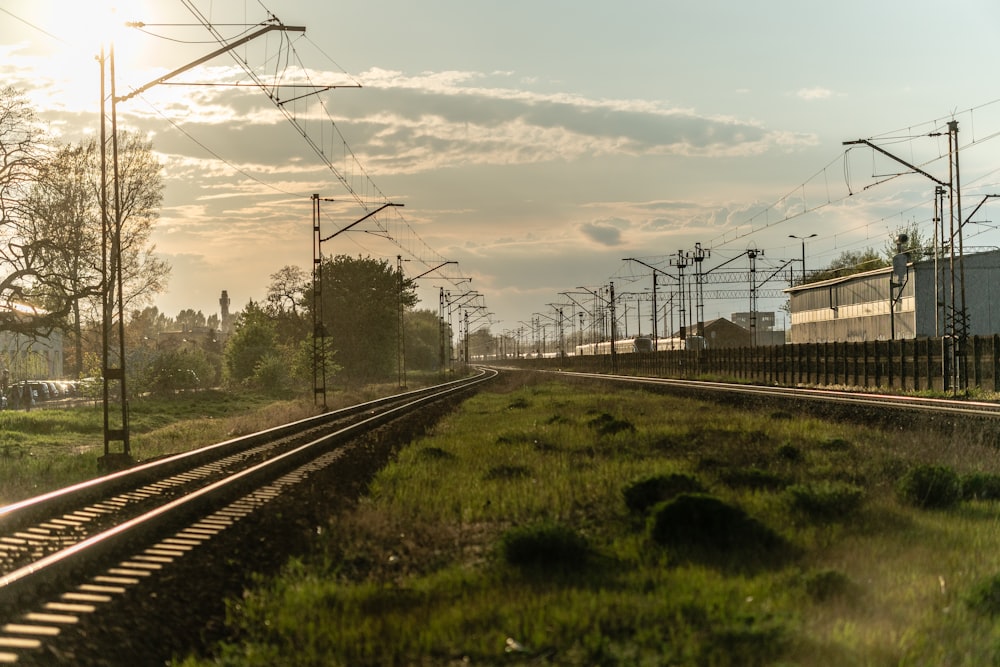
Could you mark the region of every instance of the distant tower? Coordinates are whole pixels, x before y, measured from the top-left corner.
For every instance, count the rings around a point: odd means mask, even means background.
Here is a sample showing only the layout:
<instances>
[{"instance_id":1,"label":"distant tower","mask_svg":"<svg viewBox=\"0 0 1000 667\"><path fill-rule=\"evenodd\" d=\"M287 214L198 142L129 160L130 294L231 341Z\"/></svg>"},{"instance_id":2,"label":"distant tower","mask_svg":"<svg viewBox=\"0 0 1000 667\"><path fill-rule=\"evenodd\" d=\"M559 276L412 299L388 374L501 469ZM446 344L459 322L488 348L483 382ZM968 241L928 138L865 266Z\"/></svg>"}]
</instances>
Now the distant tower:
<instances>
[{"instance_id":1,"label":"distant tower","mask_svg":"<svg viewBox=\"0 0 1000 667\"><path fill-rule=\"evenodd\" d=\"M219 301L221 313L220 318L221 316L220 329L224 332L228 332L229 328L230 315L229 311L230 301L227 290L222 290L220 299Z\"/></svg>"}]
</instances>

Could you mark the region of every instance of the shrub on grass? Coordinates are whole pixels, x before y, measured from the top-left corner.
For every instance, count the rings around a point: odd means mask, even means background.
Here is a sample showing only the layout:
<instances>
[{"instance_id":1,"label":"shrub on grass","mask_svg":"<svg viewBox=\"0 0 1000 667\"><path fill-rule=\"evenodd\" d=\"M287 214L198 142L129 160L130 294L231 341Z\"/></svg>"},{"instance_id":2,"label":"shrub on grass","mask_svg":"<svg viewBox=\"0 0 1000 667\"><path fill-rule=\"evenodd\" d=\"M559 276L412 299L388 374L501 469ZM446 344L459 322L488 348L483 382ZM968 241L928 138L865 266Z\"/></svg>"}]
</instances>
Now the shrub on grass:
<instances>
[{"instance_id":1,"label":"shrub on grass","mask_svg":"<svg viewBox=\"0 0 1000 667\"><path fill-rule=\"evenodd\" d=\"M452 460L456 459L455 455L448 451L438 447L424 447L418 451L417 456L419 459L427 461Z\"/></svg>"},{"instance_id":2,"label":"shrub on grass","mask_svg":"<svg viewBox=\"0 0 1000 667\"><path fill-rule=\"evenodd\" d=\"M550 572L577 569L585 564L590 554L590 548L585 538L569 527L554 523L543 523L510 529L501 538L500 551L505 562L520 569Z\"/></svg>"},{"instance_id":3,"label":"shrub on grass","mask_svg":"<svg viewBox=\"0 0 1000 667\"><path fill-rule=\"evenodd\" d=\"M983 473L973 473L963 476L961 480L962 498L966 500L993 500L1000 499L1000 475L993 473Z\"/></svg>"},{"instance_id":4,"label":"shrub on grass","mask_svg":"<svg viewBox=\"0 0 1000 667\"><path fill-rule=\"evenodd\" d=\"M723 627L712 630L700 651L698 665L740 665L744 667L761 667L774 664L787 648L789 641L789 630L783 621L771 615L756 616L751 614L741 614Z\"/></svg>"},{"instance_id":5,"label":"shrub on grass","mask_svg":"<svg viewBox=\"0 0 1000 667\"><path fill-rule=\"evenodd\" d=\"M607 413L603 413L590 421L589 425L596 430L601 435L614 435L624 431L633 432L636 430L634 424L625 420L620 420Z\"/></svg>"},{"instance_id":6,"label":"shrub on grass","mask_svg":"<svg viewBox=\"0 0 1000 667\"><path fill-rule=\"evenodd\" d=\"M803 458L802 450L798 447L789 443L785 443L778 448L777 455L782 460L790 462L800 462Z\"/></svg>"},{"instance_id":7,"label":"shrub on grass","mask_svg":"<svg viewBox=\"0 0 1000 667\"><path fill-rule=\"evenodd\" d=\"M525 478L530 476L530 471L527 467L518 465L499 465L491 468L484 474L484 480L490 481L501 480L508 480Z\"/></svg>"},{"instance_id":8,"label":"shrub on grass","mask_svg":"<svg viewBox=\"0 0 1000 667\"><path fill-rule=\"evenodd\" d=\"M782 476L763 469L751 467L747 468L727 470L720 473L720 480L731 488L738 488L752 490L775 490L783 488L788 485L789 481Z\"/></svg>"},{"instance_id":9,"label":"shrub on grass","mask_svg":"<svg viewBox=\"0 0 1000 667\"><path fill-rule=\"evenodd\" d=\"M705 494L682 494L674 499L660 505L654 510L649 529L651 539L657 544L674 549L679 555L707 561L711 564L751 567L766 560L775 564L786 556L786 545L783 539L768 527L745 513L742 509L732 506L713 496Z\"/></svg>"},{"instance_id":10,"label":"shrub on grass","mask_svg":"<svg viewBox=\"0 0 1000 667\"><path fill-rule=\"evenodd\" d=\"M824 569L808 574L804 582L804 587L807 594L814 602L826 602L834 599L852 597L856 594L856 587L846 575L839 571L830 569Z\"/></svg>"},{"instance_id":11,"label":"shrub on grass","mask_svg":"<svg viewBox=\"0 0 1000 667\"><path fill-rule=\"evenodd\" d=\"M863 488L843 482L824 481L820 482L790 486L786 491L792 509L810 518L820 520L828 520L847 518L855 514L860 507L864 498Z\"/></svg>"},{"instance_id":12,"label":"shrub on grass","mask_svg":"<svg viewBox=\"0 0 1000 667\"><path fill-rule=\"evenodd\" d=\"M994 575L994 576L976 586L966 600L969 607L981 614L993 617L1000 615L1000 575Z\"/></svg>"},{"instance_id":13,"label":"shrub on grass","mask_svg":"<svg viewBox=\"0 0 1000 667\"><path fill-rule=\"evenodd\" d=\"M826 451L835 452L846 452L852 450L853 446L851 442L845 439L837 437L833 437L820 443L819 448Z\"/></svg>"},{"instance_id":14,"label":"shrub on grass","mask_svg":"<svg viewBox=\"0 0 1000 667\"><path fill-rule=\"evenodd\" d=\"M670 500L683 493L701 493L706 490L696 478L690 475L682 473L672 473L647 478L633 483L624 489L623 493L626 505L632 514L643 514L651 507L662 502Z\"/></svg>"},{"instance_id":15,"label":"shrub on grass","mask_svg":"<svg viewBox=\"0 0 1000 667\"><path fill-rule=\"evenodd\" d=\"M952 507L960 501L962 496L960 476L951 468L943 465L919 465L910 469L899 482L898 489L899 496L902 501L912 506L924 509L943 509Z\"/></svg>"}]
</instances>

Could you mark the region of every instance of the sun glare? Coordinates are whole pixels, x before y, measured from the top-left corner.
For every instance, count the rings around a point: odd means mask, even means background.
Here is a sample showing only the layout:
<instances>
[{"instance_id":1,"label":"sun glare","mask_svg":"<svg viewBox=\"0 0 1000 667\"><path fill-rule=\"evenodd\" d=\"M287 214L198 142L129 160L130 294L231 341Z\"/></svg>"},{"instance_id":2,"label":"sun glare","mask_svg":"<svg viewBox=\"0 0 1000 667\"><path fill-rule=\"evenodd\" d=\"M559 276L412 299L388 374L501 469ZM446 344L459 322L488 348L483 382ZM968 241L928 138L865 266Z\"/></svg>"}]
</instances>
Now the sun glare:
<instances>
[{"instance_id":1,"label":"sun glare","mask_svg":"<svg viewBox=\"0 0 1000 667\"><path fill-rule=\"evenodd\" d=\"M130 14L146 3L127 2L125 12L117 7L122 3L109 0L89 0L85 2L38 2L12 13L23 22L17 24L16 38L40 57L35 68L35 81L39 86L33 97L53 108L77 111L97 109L99 99L100 69L98 57L103 50L107 55L114 46L116 66L116 80L123 88L138 76L135 70L141 55L142 41L136 30L125 25L138 18Z\"/></svg>"}]
</instances>

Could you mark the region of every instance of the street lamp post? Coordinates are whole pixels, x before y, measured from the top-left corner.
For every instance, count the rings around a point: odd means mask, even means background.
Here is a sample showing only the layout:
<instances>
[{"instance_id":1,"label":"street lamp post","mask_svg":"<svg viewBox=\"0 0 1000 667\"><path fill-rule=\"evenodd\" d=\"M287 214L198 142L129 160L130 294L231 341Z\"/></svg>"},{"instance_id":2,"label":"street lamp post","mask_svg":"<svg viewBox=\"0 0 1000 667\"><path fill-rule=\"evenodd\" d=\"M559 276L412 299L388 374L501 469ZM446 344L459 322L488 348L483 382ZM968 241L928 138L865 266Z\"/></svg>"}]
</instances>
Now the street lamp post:
<instances>
[{"instance_id":1,"label":"street lamp post","mask_svg":"<svg viewBox=\"0 0 1000 667\"><path fill-rule=\"evenodd\" d=\"M807 236L802 237L794 235L789 235L789 238L795 239L801 241L801 253L802 279L801 284L804 284L806 279L805 256L805 240L818 236L814 233Z\"/></svg>"}]
</instances>

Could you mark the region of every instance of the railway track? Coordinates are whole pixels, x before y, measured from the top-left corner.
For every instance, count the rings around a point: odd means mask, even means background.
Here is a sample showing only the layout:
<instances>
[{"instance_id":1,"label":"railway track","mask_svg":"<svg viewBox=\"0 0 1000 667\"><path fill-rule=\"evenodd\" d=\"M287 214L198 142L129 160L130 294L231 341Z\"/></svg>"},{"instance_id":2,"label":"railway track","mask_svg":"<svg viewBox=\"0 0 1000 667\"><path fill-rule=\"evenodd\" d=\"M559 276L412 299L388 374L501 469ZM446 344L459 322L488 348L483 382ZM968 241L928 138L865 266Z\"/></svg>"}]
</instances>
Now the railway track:
<instances>
[{"instance_id":1,"label":"railway track","mask_svg":"<svg viewBox=\"0 0 1000 667\"><path fill-rule=\"evenodd\" d=\"M825 418L844 419L872 426L888 426L904 429L933 428L941 431L975 433L979 438L1000 435L1000 403L959 398L950 399L854 391L843 391L677 379L560 371L544 371L564 376L643 386L699 398L746 406L766 405L773 409L793 409Z\"/></svg>"},{"instance_id":2,"label":"railway track","mask_svg":"<svg viewBox=\"0 0 1000 667\"><path fill-rule=\"evenodd\" d=\"M99 648L103 643L92 638L110 630L100 615L142 589L157 590L155 582L185 561L189 566L219 548L220 535L236 533L235 527L260 524L265 510L286 504L299 488L323 476L327 484L336 484L339 466L368 466L357 443L380 429L430 413L437 406L467 394L480 383L497 375L495 371L484 371L472 378L380 399L156 461L0 508L0 664L143 664L142 652L131 651L127 660ZM160 647L148 646L149 655L162 662ZM119 613L113 624L128 626ZM217 566L217 554L208 558ZM146 611L157 613L156 604Z\"/></svg>"}]
</instances>

